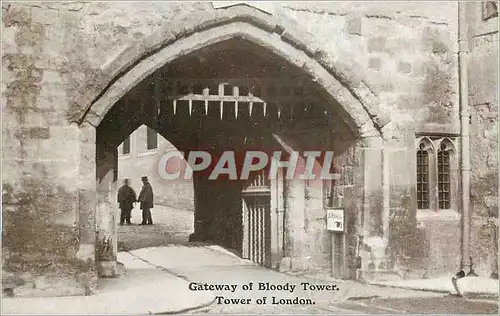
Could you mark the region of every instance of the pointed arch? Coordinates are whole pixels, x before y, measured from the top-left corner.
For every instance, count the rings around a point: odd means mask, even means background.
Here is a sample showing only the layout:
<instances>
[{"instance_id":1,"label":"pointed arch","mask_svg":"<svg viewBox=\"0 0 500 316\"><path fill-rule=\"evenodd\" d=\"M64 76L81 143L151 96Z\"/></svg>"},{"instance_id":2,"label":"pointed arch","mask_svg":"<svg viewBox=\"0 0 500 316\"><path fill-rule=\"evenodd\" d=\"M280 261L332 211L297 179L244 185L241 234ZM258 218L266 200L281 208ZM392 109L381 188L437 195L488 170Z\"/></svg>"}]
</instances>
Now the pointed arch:
<instances>
[{"instance_id":1,"label":"pointed arch","mask_svg":"<svg viewBox=\"0 0 500 316\"><path fill-rule=\"evenodd\" d=\"M457 152L456 151L453 141L446 137L439 141L439 144L437 144L438 151L449 151L453 153Z\"/></svg>"},{"instance_id":2,"label":"pointed arch","mask_svg":"<svg viewBox=\"0 0 500 316\"><path fill-rule=\"evenodd\" d=\"M128 48L117 58L103 67L103 76L109 79L109 83L85 109L77 119L80 124L86 121L97 127L109 109L128 91L160 67L180 57L200 49L231 38L241 38L268 49L292 64L301 68L308 74L339 103L348 115L356 129L358 134L364 136L381 136L381 129L390 121L387 115L380 111L378 98L360 78L347 66L336 60L327 52L321 49L319 44L311 40L313 36L299 30L295 24L282 17L272 16L247 5L237 5L209 13L205 12L197 13L167 23L163 28L145 39L143 43L138 43Z\"/></svg>"}]
</instances>

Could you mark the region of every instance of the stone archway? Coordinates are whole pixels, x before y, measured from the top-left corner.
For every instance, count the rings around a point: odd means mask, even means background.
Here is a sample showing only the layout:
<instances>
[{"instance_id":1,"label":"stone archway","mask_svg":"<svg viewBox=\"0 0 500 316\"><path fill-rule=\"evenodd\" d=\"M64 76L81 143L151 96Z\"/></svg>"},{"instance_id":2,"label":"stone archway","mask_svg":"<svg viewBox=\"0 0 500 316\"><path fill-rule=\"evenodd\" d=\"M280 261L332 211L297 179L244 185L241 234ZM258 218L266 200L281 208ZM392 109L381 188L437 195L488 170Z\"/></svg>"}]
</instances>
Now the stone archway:
<instances>
[{"instance_id":1,"label":"stone archway","mask_svg":"<svg viewBox=\"0 0 500 316\"><path fill-rule=\"evenodd\" d=\"M346 120L359 139L360 150L359 155L364 162L356 172L359 178L363 193L360 205L364 230L373 230L373 216L377 225L381 225L382 199L382 147L381 128L388 123L387 116L379 111L377 97L359 80L336 62L332 62L331 57L312 42L298 40L312 37L297 30L290 23L246 6L236 6L213 13L210 17L193 16L156 33L145 40L145 44L139 44L126 51L103 71L113 75L111 81L91 104L87 107L78 120L80 126L82 138L80 151L81 171L80 191L89 197L88 202L80 206L80 230L83 234L82 244L90 249L97 245L98 257L100 250L100 242L107 239L94 233L96 221L102 220L106 208L99 199L110 194L109 185L113 184L112 173L100 176L100 183L97 188L94 180L90 180L88 175L83 176L84 171L96 171L95 162L96 153L95 144L95 127L99 125L112 106L141 81L161 67L185 55L229 39L239 38L268 49L291 64L301 69L307 74L325 91L341 105ZM116 237L106 249L113 249L116 242ZM113 227L108 227L109 232L113 235ZM115 269L111 260L109 269Z\"/></svg>"},{"instance_id":2,"label":"stone archway","mask_svg":"<svg viewBox=\"0 0 500 316\"><path fill-rule=\"evenodd\" d=\"M246 5L238 5L219 11L214 11L213 16L197 13L167 24L164 28L147 37L144 41L124 50L120 56L103 68L104 76L109 78L109 82L81 114L77 121L81 123L86 121L96 126L114 103L126 92L155 70L173 60L194 51L231 38L241 38L270 49L279 56L302 69L309 74L329 93L339 102L352 119L361 134L370 137L380 135L380 129L389 123L389 117L379 109L378 97L372 93L360 78L344 64L322 49L313 39L314 35L300 31L293 23L282 17L276 17Z\"/></svg>"}]
</instances>

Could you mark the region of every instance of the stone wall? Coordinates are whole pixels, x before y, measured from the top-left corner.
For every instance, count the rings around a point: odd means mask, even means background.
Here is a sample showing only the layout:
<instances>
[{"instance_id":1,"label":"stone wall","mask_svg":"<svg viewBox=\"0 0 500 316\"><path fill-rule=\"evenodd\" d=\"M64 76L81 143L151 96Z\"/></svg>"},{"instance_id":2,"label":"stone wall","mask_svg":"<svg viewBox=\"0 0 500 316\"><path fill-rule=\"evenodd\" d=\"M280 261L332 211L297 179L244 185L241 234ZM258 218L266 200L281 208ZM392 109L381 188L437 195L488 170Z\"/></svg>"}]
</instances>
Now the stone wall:
<instances>
[{"instance_id":1,"label":"stone wall","mask_svg":"<svg viewBox=\"0 0 500 316\"><path fill-rule=\"evenodd\" d=\"M363 239L364 246L362 266L366 278L388 277L389 270L396 272L396 277L422 277L427 274L440 275L447 269L432 272L433 266L439 263L432 259L440 256L427 253L441 244L441 239L435 237L442 231L439 226L428 225L429 232L425 235L418 227L424 224L417 221L416 206L415 145L416 133L426 134L439 133L448 135L459 133L458 70L457 50L458 10L456 3L435 3L431 6L416 2L386 5L364 3L357 5L354 10L349 4L319 4L313 7L303 4L285 4L278 12L299 21L310 21L303 26L322 41L324 48L357 71L364 82L379 96L381 107L391 114L391 124L384 129L383 160L383 179L372 179L368 181L380 181L379 192L373 191L363 203L370 205L370 214L364 214L357 232ZM459 248L453 247L447 258L446 268L454 270L456 264L452 258L460 255ZM367 152L361 149L367 156L367 163L376 168L375 151ZM422 263L422 256L426 256L425 267L419 267ZM356 241L351 241L351 248L356 250ZM454 209L454 218L458 216L460 210ZM375 145L361 145L370 149ZM416 270L410 276L408 270ZM459 223L452 220L452 226ZM362 207L360 200L357 207Z\"/></svg>"},{"instance_id":2,"label":"stone wall","mask_svg":"<svg viewBox=\"0 0 500 316\"><path fill-rule=\"evenodd\" d=\"M450 126L458 127L457 59L455 53L457 49L457 3L436 3L431 6L425 3L412 3L394 3L384 6L374 3L364 3L353 6L347 3L343 4L317 4L313 7L305 4L292 3L284 5L282 9L284 14L299 21L309 21L303 24L305 29L321 39L325 49L339 60L353 68L378 96L382 107L391 113L393 125L405 127L412 126L416 129L437 130ZM405 133L395 127L393 136L400 138Z\"/></svg>"},{"instance_id":3,"label":"stone wall","mask_svg":"<svg viewBox=\"0 0 500 316\"><path fill-rule=\"evenodd\" d=\"M468 70L470 117L471 189L471 207L472 217L471 242L471 254L476 272L484 277L494 273L498 274L498 159L498 35L498 17L485 20L483 20L481 3L476 3L468 5L469 51L469 65Z\"/></svg>"},{"instance_id":4,"label":"stone wall","mask_svg":"<svg viewBox=\"0 0 500 316\"><path fill-rule=\"evenodd\" d=\"M206 9L210 4L178 4L170 3L142 5L132 4L123 5L99 3L6 3L2 4L2 79L3 149L2 153L3 193L3 229L2 243L4 276L13 275L3 279L4 287L17 287L13 295L69 295L90 293L95 285L94 253L95 229L92 225L96 202L95 167L80 163L80 145L89 141L95 147L95 136L85 134L75 125L70 123L104 87L113 74L102 75L107 63L115 58L123 45L134 42L151 33L155 27L179 13ZM88 171L92 180L87 184ZM51 288L50 283L60 285Z\"/></svg>"}]
</instances>

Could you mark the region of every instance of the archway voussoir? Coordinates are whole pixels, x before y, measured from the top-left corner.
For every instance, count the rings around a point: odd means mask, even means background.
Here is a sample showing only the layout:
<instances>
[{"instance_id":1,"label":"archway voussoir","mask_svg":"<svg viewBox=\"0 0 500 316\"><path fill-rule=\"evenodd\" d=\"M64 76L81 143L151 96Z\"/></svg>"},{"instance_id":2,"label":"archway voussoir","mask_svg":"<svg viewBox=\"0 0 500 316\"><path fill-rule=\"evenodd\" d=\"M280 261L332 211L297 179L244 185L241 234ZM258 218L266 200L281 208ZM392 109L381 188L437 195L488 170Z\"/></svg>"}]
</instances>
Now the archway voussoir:
<instances>
[{"instance_id":1,"label":"archway voussoir","mask_svg":"<svg viewBox=\"0 0 500 316\"><path fill-rule=\"evenodd\" d=\"M277 23L272 15L263 12L246 5L242 5L238 6L234 6L222 9L218 9L217 11L230 16L230 22L236 19L242 22L246 22L270 32L272 32L276 29Z\"/></svg>"},{"instance_id":2,"label":"archway voussoir","mask_svg":"<svg viewBox=\"0 0 500 316\"><path fill-rule=\"evenodd\" d=\"M179 57L215 43L235 37L246 39L273 51L293 64L301 67L333 96L341 105L352 119L358 130L365 125L371 125L372 130L378 130L389 122L389 117L380 112L380 106L378 98L360 78L361 70L357 65L349 65L335 58L328 51L322 50L320 44L314 40L312 35L300 29L292 22L283 17L269 14L246 5L239 5L208 12L199 12L181 17L146 38L140 43L132 47L128 47L103 69L103 78L109 78L110 74L114 76L96 101L91 105L94 114L90 113L89 122L97 126L112 105L134 86L166 63Z\"/></svg>"},{"instance_id":3,"label":"archway voussoir","mask_svg":"<svg viewBox=\"0 0 500 316\"><path fill-rule=\"evenodd\" d=\"M390 117L386 113L382 112L380 104L380 100L378 96L363 82L358 86L353 88L355 93L360 101L363 105L377 127L380 129L382 128L390 122Z\"/></svg>"},{"instance_id":4,"label":"archway voussoir","mask_svg":"<svg viewBox=\"0 0 500 316\"><path fill-rule=\"evenodd\" d=\"M338 80L346 87L354 88L360 85L361 79L353 69L360 68L353 64L349 66L340 60L337 60L328 54L324 54L322 59L317 61L325 68Z\"/></svg>"},{"instance_id":5,"label":"archway voussoir","mask_svg":"<svg viewBox=\"0 0 500 316\"><path fill-rule=\"evenodd\" d=\"M390 118L387 114L383 113L379 113L378 115L373 118L374 123L381 129L390 123L391 119Z\"/></svg>"},{"instance_id":6,"label":"archway voussoir","mask_svg":"<svg viewBox=\"0 0 500 316\"><path fill-rule=\"evenodd\" d=\"M310 57L312 57L315 55L314 44L313 46L313 41L309 40L305 41L299 39L301 38L305 38L302 36L306 36L308 35L295 34L285 29L284 33L282 34L281 35L281 39L286 42L290 44L298 49L302 50L304 53Z\"/></svg>"},{"instance_id":7,"label":"archway voussoir","mask_svg":"<svg viewBox=\"0 0 500 316\"><path fill-rule=\"evenodd\" d=\"M228 24L232 22L245 22L260 28L269 32L273 32L275 30L276 26L272 16L246 6L235 6L222 9L219 9L209 13L203 12L188 16L186 19L181 21L180 25L187 26L187 30L192 28L192 32L197 32L202 31L222 25ZM186 31L177 33L177 38L181 38L185 35L189 35Z\"/></svg>"},{"instance_id":8,"label":"archway voussoir","mask_svg":"<svg viewBox=\"0 0 500 316\"><path fill-rule=\"evenodd\" d=\"M381 136L379 132L374 128L372 122L368 119L361 124L359 128L359 137L362 139L377 139L381 138Z\"/></svg>"},{"instance_id":9,"label":"archway voussoir","mask_svg":"<svg viewBox=\"0 0 500 316\"><path fill-rule=\"evenodd\" d=\"M132 45L127 47L113 60L109 62L101 68L103 72L112 79L119 75L123 70L131 67L138 58L135 56L140 56L146 53L146 49L145 45Z\"/></svg>"},{"instance_id":10,"label":"archway voussoir","mask_svg":"<svg viewBox=\"0 0 500 316\"><path fill-rule=\"evenodd\" d=\"M90 111L86 114L85 119L81 124L89 124L94 127L97 127L102 119L102 117L92 111Z\"/></svg>"},{"instance_id":11,"label":"archway voussoir","mask_svg":"<svg viewBox=\"0 0 500 316\"><path fill-rule=\"evenodd\" d=\"M357 99L361 102L368 113L371 117L374 117L378 115L379 103L378 97L374 94L361 82L358 86L353 87L352 86L353 92L356 96Z\"/></svg>"},{"instance_id":12,"label":"archway voussoir","mask_svg":"<svg viewBox=\"0 0 500 316\"><path fill-rule=\"evenodd\" d=\"M141 46L145 53L148 53L160 49L160 48L173 42L176 40L176 33L172 29L172 25L160 29L156 31L144 39Z\"/></svg>"},{"instance_id":13,"label":"archway voussoir","mask_svg":"<svg viewBox=\"0 0 500 316\"><path fill-rule=\"evenodd\" d=\"M226 23L232 18L225 15L219 13L221 12L215 11L209 14L211 14L211 15L207 17L206 13L203 17L197 17L199 20L197 31L200 31L215 27L222 24ZM193 19L192 22L196 22Z\"/></svg>"},{"instance_id":14,"label":"archway voussoir","mask_svg":"<svg viewBox=\"0 0 500 316\"><path fill-rule=\"evenodd\" d=\"M282 40L293 46L298 49L302 50L307 56L311 57L315 57L320 49L321 46L319 44L314 38L313 34L296 28L296 26L289 21L284 19L275 22L283 31L279 34Z\"/></svg>"},{"instance_id":15,"label":"archway voussoir","mask_svg":"<svg viewBox=\"0 0 500 316\"><path fill-rule=\"evenodd\" d=\"M180 39L195 33L200 30L199 26L199 22L204 20L203 18L196 16L189 16L185 18L177 21L172 25L173 29L172 30L175 35L175 39Z\"/></svg>"}]
</instances>

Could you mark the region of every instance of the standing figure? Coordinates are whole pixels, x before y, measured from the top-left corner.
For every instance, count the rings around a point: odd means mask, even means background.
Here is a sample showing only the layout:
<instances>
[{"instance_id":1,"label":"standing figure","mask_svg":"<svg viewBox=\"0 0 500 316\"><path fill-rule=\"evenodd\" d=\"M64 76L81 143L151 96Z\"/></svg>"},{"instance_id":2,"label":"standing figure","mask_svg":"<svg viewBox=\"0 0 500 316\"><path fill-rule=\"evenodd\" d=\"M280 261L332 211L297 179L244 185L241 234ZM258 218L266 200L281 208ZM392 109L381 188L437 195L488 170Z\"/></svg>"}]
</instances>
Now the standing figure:
<instances>
[{"instance_id":1,"label":"standing figure","mask_svg":"<svg viewBox=\"0 0 500 316\"><path fill-rule=\"evenodd\" d=\"M121 210L120 219L120 225L123 225L125 221L129 226L131 223L131 212L133 208L136 201L136 194L134 190L129 186L129 179L124 179L124 185L119 188L117 196L117 201Z\"/></svg>"},{"instance_id":2,"label":"standing figure","mask_svg":"<svg viewBox=\"0 0 500 316\"><path fill-rule=\"evenodd\" d=\"M152 188L146 176L143 176L141 179L143 183L143 186L139 195L138 202L140 202L140 207L142 210L142 221L141 225L153 225L151 213L151 208L153 208L153 202L154 196Z\"/></svg>"}]
</instances>

